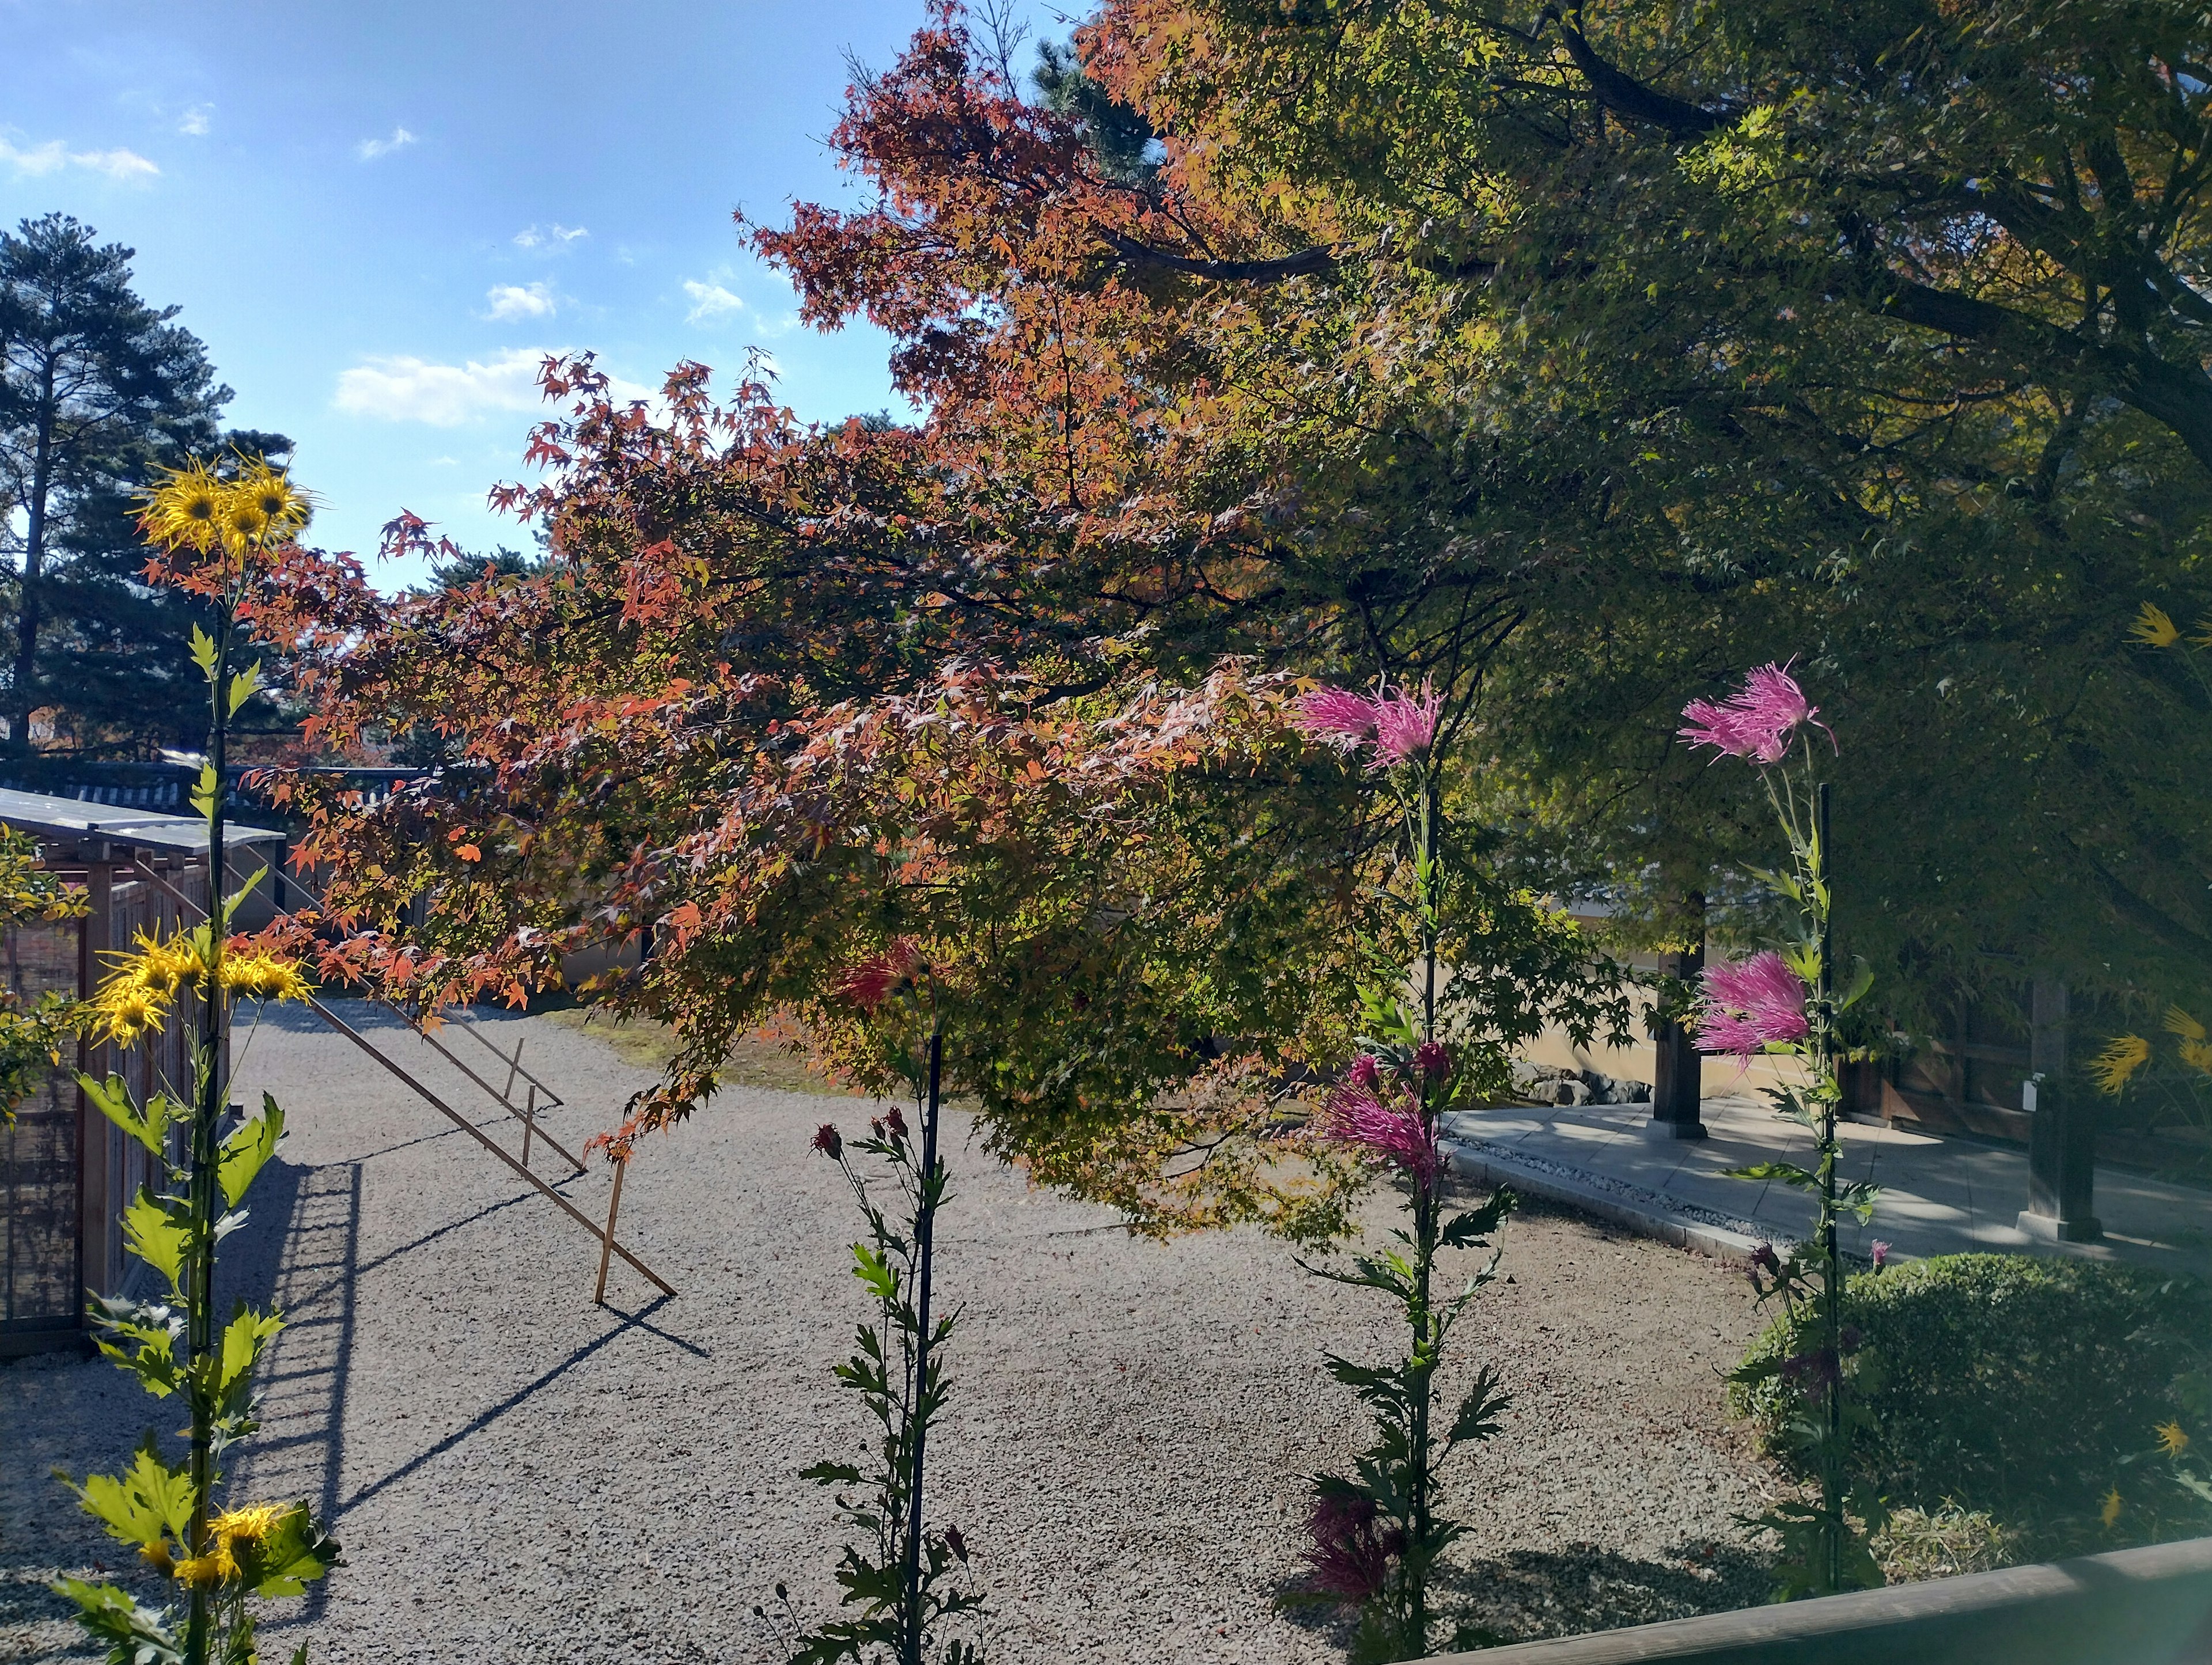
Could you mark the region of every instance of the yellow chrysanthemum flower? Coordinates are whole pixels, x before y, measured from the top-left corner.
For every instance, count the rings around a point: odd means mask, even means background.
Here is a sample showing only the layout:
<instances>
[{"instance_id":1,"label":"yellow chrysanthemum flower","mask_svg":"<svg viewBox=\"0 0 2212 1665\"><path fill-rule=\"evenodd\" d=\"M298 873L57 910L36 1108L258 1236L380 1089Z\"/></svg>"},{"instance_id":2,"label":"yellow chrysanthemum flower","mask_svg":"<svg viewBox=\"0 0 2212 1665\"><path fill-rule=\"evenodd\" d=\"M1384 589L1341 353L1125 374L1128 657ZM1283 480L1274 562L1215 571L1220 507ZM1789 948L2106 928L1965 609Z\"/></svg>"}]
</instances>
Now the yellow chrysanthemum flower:
<instances>
[{"instance_id":1,"label":"yellow chrysanthemum flower","mask_svg":"<svg viewBox=\"0 0 2212 1665\"><path fill-rule=\"evenodd\" d=\"M2202 1073L2212 1075L2212 1042L2195 1041L2184 1041L2177 1049L2184 1061Z\"/></svg>"},{"instance_id":2,"label":"yellow chrysanthemum flower","mask_svg":"<svg viewBox=\"0 0 2212 1665\"><path fill-rule=\"evenodd\" d=\"M2114 1038L2090 1064L2090 1071L2100 1091L2109 1096L2118 1097L2138 1070L2149 1060L2150 1052L2149 1042L2140 1036L2130 1034Z\"/></svg>"},{"instance_id":3,"label":"yellow chrysanthemum flower","mask_svg":"<svg viewBox=\"0 0 2212 1665\"><path fill-rule=\"evenodd\" d=\"M151 1543L140 1545L138 1551L140 1557L157 1571L165 1575L171 1573L173 1568L172 1554L166 1539L157 1539Z\"/></svg>"},{"instance_id":4,"label":"yellow chrysanthemum flower","mask_svg":"<svg viewBox=\"0 0 2212 1665\"><path fill-rule=\"evenodd\" d=\"M112 981L82 1006L86 1030L97 1039L127 1047L149 1030L158 1029L170 1011L171 1002L131 981Z\"/></svg>"},{"instance_id":5,"label":"yellow chrysanthemum flower","mask_svg":"<svg viewBox=\"0 0 2212 1665\"><path fill-rule=\"evenodd\" d=\"M196 462L172 472L149 494L146 521L149 532L156 540L173 548L187 548L205 553L221 534L226 490L224 483L203 465Z\"/></svg>"},{"instance_id":6,"label":"yellow chrysanthemum flower","mask_svg":"<svg viewBox=\"0 0 2212 1665\"><path fill-rule=\"evenodd\" d=\"M219 1513L210 1521L210 1533L227 1542L258 1542L284 1519L290 1511L287 1506L266 1503L246 1505Z\"/></svg>"},{"instance_id":7,"label":"yellow chrysanthemum flower","mask_svg":"<svg viewBox=\"0 0 2212 1665\"><path fill-rule=\"evenodd\" d=\"M2100 1513L2100 1522L2109 1530L2116 1524L2123 1510L2123 1498L2115 1486L2109 1491L2103 1501Z\"/></svg>"},{"instance_id":8,"label":"yellow chrysanthemum flower","mask_svg":"<svg viewBox=\"0 0 2212 1665\"><path fill-rule=\"evenodd\" d=\"M272 537L289 536L304 528L312 514L311 495L293 485L285 473L255 458L250 469L232 488L234 494L250 504L267 533Z\"/></svg>"},{"instance_id":9,"label":"yellow chrysanthemum flower","mask_svg":"<svg viewBox=\"0 0 2212 1665\"><path fill-rule=\"evenodd\" d=\"M229 1539L219 1537L214 1540L212 1547L205 1553L176 1560L173 1575L180 1582L196 1588L211 1588L237 1576L239 1567Z\"/></svg>"},{"instance_id":10,"label":"yellow chrysanthemum flower","mask_svg":"<svg viewBox=\"0 0 2212 1665\"><path fill-rule=\"evenodd\" d=\"M2177 1004L2169 1006L2162 1022L2166 1031L2192 1042L2202 1042L2207 1040L2208 1033L2205 1025Z\"/></svg>"},{"instance_id":11,"label":"yellow chrysanthemum flower","mask_svg":"<svg viewBox=\"0 0 2212 1665\"><path fill-rule=\"evenodd\" d=\"M2191 1445L2191 1437L2177 1421L2168 1421L2157 1426L2154 1431L2158 1437L2161 1450L2167 1457L2179 1457Z\"/></svg>"},{"instance_id":12,"label":"yellow chrysanthemum flower","mask_svg":"<svg viewBox=\"0 0 2212 1665\"><path fill-rule=\"evenodd\" d=\"M293 961L263 953L226 955L222 964L222 982L233 994L257 1000L304 1000L313 987Z\"/></svg>"},{"instance_id":13,"label":"yellow chrysanthemum flower","mask_svg":"<svg viewBox=\"0 0 2212 1665\"><path fill-rule=\"evenodd\" d=\"M2172 646L2179 638L2180 633L2167 613L2154 605L2145 602L2130 630L2133 638L2150 647L2161 648Z\"/></svg>"},{"instance_id":14,"label":"yellow chrysanthemum flower","mask_svg":"<svg viewBox=\"0 0 2212 1665\"><path fill-rule=\"evenodd\" d=\"M262 544L268 532L268 522L252 493L227 492L220 519L224 544L234 552L241 552Z\"/></svg>"}]
</instances>

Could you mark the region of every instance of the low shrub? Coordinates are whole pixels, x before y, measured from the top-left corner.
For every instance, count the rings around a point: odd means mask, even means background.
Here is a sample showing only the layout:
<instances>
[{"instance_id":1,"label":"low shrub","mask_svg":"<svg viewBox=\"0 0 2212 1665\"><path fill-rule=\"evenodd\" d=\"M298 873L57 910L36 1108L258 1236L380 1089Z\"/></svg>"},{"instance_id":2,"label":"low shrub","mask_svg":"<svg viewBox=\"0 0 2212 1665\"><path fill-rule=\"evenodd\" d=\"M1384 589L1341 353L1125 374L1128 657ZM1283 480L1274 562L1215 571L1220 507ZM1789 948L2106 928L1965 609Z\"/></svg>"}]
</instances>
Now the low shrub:
<instances>
[{"instance_id":1,"label":"low shrub","mask_svg":"<svg viewBox=\"0 0 2212 1665\"><path fill-rule=\"evenodd\" d=\"M1855 1331L1874 1425L1853 1446L1853 1474L1899 1509L1985 1513L2024 1556L2058 1554L2154 1540L2197 1526L2155 1507L2130 1507L2107 1525L2102 1504L2161 1425L2177 1415L2172 1384L2191 1361L2185 1338L2212 1331L2212 1293L2199 1284L2118 1264L2007 1255L1942 1256L1852 1277L1843 1309L1847 1332ZM1781 1433L1785 1389L1771 1378L1731 1388L1732 1409L1753 1421L1771 1453L1790 1462ZM1745 1363L1794 1356L1816 1345L1785 1316L1754 1340Z\"/></svg>"}]
</instances>

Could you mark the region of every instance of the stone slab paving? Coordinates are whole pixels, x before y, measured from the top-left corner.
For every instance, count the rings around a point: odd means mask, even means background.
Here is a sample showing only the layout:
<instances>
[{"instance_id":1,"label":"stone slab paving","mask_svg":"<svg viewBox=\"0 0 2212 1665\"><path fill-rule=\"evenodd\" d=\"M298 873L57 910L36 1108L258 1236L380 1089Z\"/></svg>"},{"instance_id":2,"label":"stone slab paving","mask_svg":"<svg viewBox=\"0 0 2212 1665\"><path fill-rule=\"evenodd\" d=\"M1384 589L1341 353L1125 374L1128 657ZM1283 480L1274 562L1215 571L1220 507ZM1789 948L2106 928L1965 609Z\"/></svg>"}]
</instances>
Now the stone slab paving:
<instances>
[{"instance_id":1,"label":"stone slab paving","mask_svg":"<svg viewBox=\"0 0 2212 1665\"><path fill-rule=\"evenodd\" d=\"M1727 1170L1777 1159L1810 1164L1812 1134L1775 1115L1765 1100L1745 1096L1707 1098L1702 1114L1710 1136L1701 1142L1653 1137L1648 1105L1500 1107L1449 1117L1455 1166L1478 1177L1597 1211L1640 1231L1739 1259L1762 1241L1791 1241L1809 1232L1814 1212L1811 1200L1783 1183L1729 1178ZM1966 1139L1937 1138L1881 1124L1844 1123L1844 1177L1874 1182L1883 1192L1871 1225L1848 1219L1841 1241L1847 1253L1863 1257L1880 1239L1902 1258L1971 1251L2023 1251L2133 1261L2162 1269L2212 1276L2212 1192L2106 1167L2096 1174L2095 1209L2106 1237L2098 1244L2051 1244L2027 1236L2015 1224L2029 1194L2026 1151Z\"/></svg>"}]
</instances>

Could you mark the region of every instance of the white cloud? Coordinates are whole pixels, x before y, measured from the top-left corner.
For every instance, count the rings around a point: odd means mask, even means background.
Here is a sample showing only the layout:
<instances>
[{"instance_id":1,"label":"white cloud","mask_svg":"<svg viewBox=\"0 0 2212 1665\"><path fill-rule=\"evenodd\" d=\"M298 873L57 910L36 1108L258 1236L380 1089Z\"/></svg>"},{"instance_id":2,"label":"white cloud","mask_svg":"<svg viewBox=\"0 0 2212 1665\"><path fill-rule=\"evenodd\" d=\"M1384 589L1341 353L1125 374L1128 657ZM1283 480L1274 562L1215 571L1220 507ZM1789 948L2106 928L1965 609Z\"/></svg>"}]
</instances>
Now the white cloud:
<instances>
[{"instance_id":1,"label":"white cloud","mask_svg":"<svg viewBox=\"0 0 2212 1665\"><path fill-rule=\"evenodd\" d=\"M70 166L97 173L118 181L143 181L160 175L160 169L153 161L120 147L106 150L70 151L60 140L50 140L26 149L0 137L0 162L10 166L18 176L45 176Z\"/></svg>"},{"instance_id":2,"label":"white cloud","mask_svg":"<svg viewBox=\"0 0 2212 1665\"><path fill-rule=\"evenodd\" d=\"M462 365L439 364L410 355L374 356L339 374L336 407L347 413L392 421L415 421L441 427L455 427L492 411L532 410L541 403L537 378L546 351L538 349L514 349L484 362L471 361Z\"/></svg>"},{"instance_id":3,"label":"white cloud","mask_svg":"<svg viewBox=\"0 0 2212 1665\"><path fill-rule=\"evenodd\" d=\"M178 124L177 132L188 137L204 137L210 130L213 106L202 104L192 106L184 112Z\"/></svg>"},{"instance_id":4,"label":"white cloud","mask_svg":"<svg viewBox=\"0 0 2212 1665\"><path fill-rule=\"evenodd\" d=\"M542 246L568 245L589 235L588 228L569 228L555 222L548 228L542 228L534 223L515 234L513 240L515 245L525 249L536 249Z\"/></svg>"},{"instance_id":5,"label":"white cloud","mask_svg":"<svg viewBox=\"0 0 2212 1665\"><path fill-rule=\"evenodd\" d=\"M488 291L489 319L493 321L548 318L554 314L556 306L548 284L541 282L524 285L496 284Z\"/></svg>"},{"instance_id":6,"label":"white cloud","mask_svg":"<svg viewBox=\"0 0 2212 1665\"><path fill-rule=\"evenodd\" d=\"M686 317L686 323L717 322L744 309L744 304L740 297L720 284L684 279L681 287L695 304Z\"/></svg>"},{"instance_id":7,"label":"white cloud","mask_svg":"<svg viewBox=\"0 0 2212 1665\"><path fill-rule=\"evenodd\" d=\"M356 154L362 161L374 161L398 149L417 143L416 137L403 126L395 126L390 137L383 139L373 138L363 140L356 146Z\"/></svg>"},{"instance_id":8,"label":"white cloud","mask_svg":"<svg viewBox=\"0 0 2212 1665\"><path fill-rule=\"evenodd\" d=\"M418 422L438 427L458 427L494 412L538 410L543 405L538 380L543 361L565 349L534 347L509 349L483 362L471 360L461 365L440 364L411 355L374 355L339 374L335 407L346 414L394 422ZM652 389L611 376L609 395L618 402L653 398Z\"/></svg>"}]
</instances>

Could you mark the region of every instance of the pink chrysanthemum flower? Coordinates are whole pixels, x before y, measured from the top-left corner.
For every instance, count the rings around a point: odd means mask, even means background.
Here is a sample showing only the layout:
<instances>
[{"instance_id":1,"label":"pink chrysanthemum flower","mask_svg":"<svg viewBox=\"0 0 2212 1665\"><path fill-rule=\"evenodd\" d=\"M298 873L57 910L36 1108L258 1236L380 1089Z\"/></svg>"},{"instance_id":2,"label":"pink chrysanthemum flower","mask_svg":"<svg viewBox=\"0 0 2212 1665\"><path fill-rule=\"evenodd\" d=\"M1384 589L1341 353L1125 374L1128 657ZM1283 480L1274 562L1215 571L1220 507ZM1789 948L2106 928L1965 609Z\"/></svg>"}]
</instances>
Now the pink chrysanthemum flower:
<instances>
[{"instance_id":1,"label":"pink chrysanthemum flower","mask_svg":"<svg viewBox=\"0 0 2212 1665\"><path fill-rule=\"evenodd\" d=\"M1366 1601L1382 1590L1387 1583L1391 1559L1403 1549L1403 1534L1395 1524L1380 1521L1379 1509L1372 1498L1327 1492L1316 1499L1306 1528L1311 1542L1304 1555L1310 1571L1310 1585L1316 1592L1349 1605Z\"/></svg>"},{"instance_id":2,"label":"pink chrysanthemum flower","mask_svg":"<svg viewBox=\"0 0 2212 1665\"><path fill-rule=\"evenodd\" d=\"M1723 702L1692 701L1683 710L1689 725L1677 732L1693 746L1710 745L1728 755L1750 757L1762 764L1776 763L1786 754L1793 734L1799 726L1809 724L1828 732L1833 743L1833 732L1815 720L1818 713L1784 665L1771 662L1747 673L1743 686Z\"/></svg>"},{"instance_id":3,"label":"pink chrysanthemum flower","mask_svg":"<svg viewBox=\"0 0 2212 1665\"><path fill-rule=\"evenodd\" d=\"M1709 966L1703 974L1705 1001L1698 1022L1698 1044L1704 1052L1734 1054L1745 1062L1769 1043L1803 1041L1809 1032L1804 983L1777 952L1765 950L1741 964Z\"/></svg>"},{"instance_id":4,"label":"pink chrysanthemum flower","mask_svg":"<svg viewBox=\"0 0 2212 1665\"><path fill-rule=\"evenodd\" d=\"M1425 1184L1433 1182L1442 1159L1434 1131L1411 1103L1385 1104L1372 1092L1346 1085L1332 1094L1316 1123L1317 1131L1330 1142L1361 1149L1406 1170Z\"/></svg>"},{"instance_id":5,"label":"pink chrysanthemum flower","mask_svg":"<svg viewBox=\"0 0 2212 1665\"><path fill-rule=\"evenodd\" d=\"M1427 1079L1441 1080L1450 1075L1452 1062L1449 1050L1443 1042L1433 1041L1421 1042L1416 1048L1413 1060L1413 1069L1416 1075Z\"/></svg>"},{"instance_id":6,"label":"pink chrysanthemum flower","mask_svg":"<svg viewBox=\"0 0 2212 1665\"><path fill-rule=\"evenodd\" d=\"M1725 704L1703 700L1692 700L1681 713L1689 723L1677 732L1693 747L1710 744L1723 754L1739 757L1753 756L1757 738L1745 729L1739 714Z\"/></svg>"},{"instance_id":7,"label":"pink chrysanthemum flower","mask_svg":"<svg viewBox=\"0 0 2212 1665\"><path fill-rule=\"evenodd\" d=\"M1376 721L1374 744L1377 766L1403 763L1428 750L1432 743L1442 715L1443 701L1425 681L1419 696L1382 690L1373 702Z\"/></svg>"},{"instance_id":8,"label":"pink chrysanthemum flower","mask_svg":"<svg viewBox=\"0 0 2212 1665\"><path fill-rule=\"evenodd\" d=\"M1301 733L1349 748L1368 740L1376 732L1378 714L1376 703L1364 696L1341 689L1317 688L1303 694L1297 702L1291 722Z\"/></svg>"},{"instance_id":9,"label":"pink chrysanthemum flower","mask_svg":"<svg viewBox=\"0 0 2212 1665\"><path fill-rule=\"evenodd\" d=\"M893 941L880 951L857 963L836 983L837 992L849 998L865 1012L872 1014L889 996L913 989L927 969L917 945L912 939L902 938Z\"/></svg>"},{"instance_id":10,"label":"pink chrysanthemum flower","mask_svg":"<svg viewBox=\"0 0 2212 1665\"><path fill-rule=\"evenodd\" d=\"M1381 1081L1379 1060L1370 1054L1362 1054L1354 1060L1346 1075L1346 1083L1352 1088L1372 1095L1379 1091Z\"/></svg>"}]
</instances>

